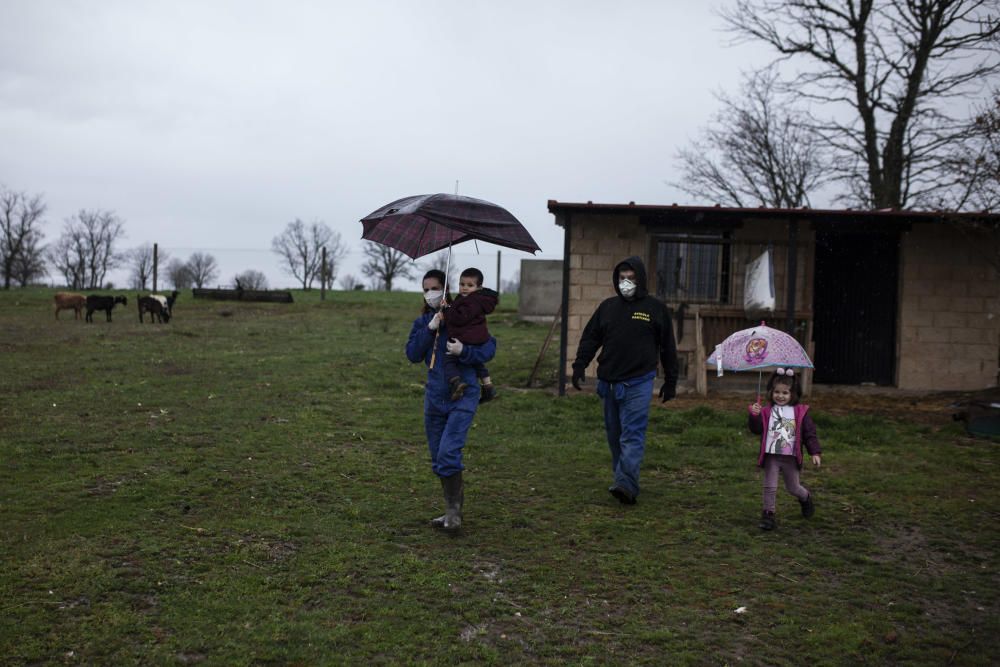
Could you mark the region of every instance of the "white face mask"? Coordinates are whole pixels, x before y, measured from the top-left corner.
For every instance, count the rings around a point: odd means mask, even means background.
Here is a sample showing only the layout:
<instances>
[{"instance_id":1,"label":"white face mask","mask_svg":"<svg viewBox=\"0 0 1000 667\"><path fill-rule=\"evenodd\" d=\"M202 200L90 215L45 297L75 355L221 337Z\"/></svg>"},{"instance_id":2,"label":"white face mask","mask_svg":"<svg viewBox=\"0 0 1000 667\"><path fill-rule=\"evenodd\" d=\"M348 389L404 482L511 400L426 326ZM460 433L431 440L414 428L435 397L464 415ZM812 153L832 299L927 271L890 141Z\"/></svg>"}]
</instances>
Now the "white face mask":
<instances>
[{"instance_id":1,"label":"white face mask","mask_svg":"<svg viewBox=\"0 0 1000 667\"><path fill-rule=\"evenodd\" d=\"M619 290L622 296L628 298L634 296L637 286L635 283L627 279L623 279L618 283Z\"/></svg>"},{"instance_id":2,"label":"white face mask","mask_svg":"<svg viewBox=\"0 0 1000 667\"><path fill-rule=\"evenodd\" d=\"M436 310L440 305L442 301L444 293L443 290L430 290L424 293L424 300L429 307Z\"/></svg>"}]
</instances>

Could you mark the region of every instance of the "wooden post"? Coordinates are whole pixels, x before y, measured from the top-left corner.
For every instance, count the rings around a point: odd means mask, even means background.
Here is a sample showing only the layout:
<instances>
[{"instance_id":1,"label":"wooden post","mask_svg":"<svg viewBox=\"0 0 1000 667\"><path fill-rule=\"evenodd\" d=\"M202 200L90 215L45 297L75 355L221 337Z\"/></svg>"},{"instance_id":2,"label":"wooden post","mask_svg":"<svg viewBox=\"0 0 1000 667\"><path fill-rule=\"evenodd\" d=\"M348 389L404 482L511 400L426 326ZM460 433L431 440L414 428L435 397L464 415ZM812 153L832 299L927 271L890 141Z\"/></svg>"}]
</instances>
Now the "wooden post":
<instances>
[{"instance_id":1,"label":"wooden post","mask_svg":"<svg viewBox=\"0 0 1000 667\"><path fill-rule=\"evenodd\" d=\"M797 220L789 219L788 254L787 259L786 332L794 337L796 324L795 319L797 273L797 237L798 229Z\"/></svg>"},{"instance_id":2,"label":"wooden post","mask_svg":"<svg viewBox=\"0 0 1000 667\"><path fill-rule=\"evenodd\" d=\"M700 316L700 309L695 307L695 384L696 391L699 395L703 396L707 395L707 378L706 357L703 340L703 325L704 321Z\"/></svg>"},{"instance_id":3,"label":"wooden post","mask_svg":"<svg viewBox=\"0 0 1000 667\"><path fill-rule=\"evenodd\" d=\"M561 305L556 313L547 335L540 350L537 358L526 384L527 389L531 387L533 383L545 354L550 344L555 332L557 325L560 323L562 310Z\"/></svg>"},{"instance_id":4,"label":"wooden post","mask_svg":"<svg viewBox=\"0 0 1000 667\"><path fill-rule=\"evenodd\" d=\"M561 315L560 338L560 351L558 396L566 396L566 369L568 352L567 347L569 308L569 291L572 212L566 211L564 219L564 241L562 275L562 291L560 311Z\"/></svg>"},{"instance_id":5,"label":"wooden post","mask_svg":"<svg viewBox=\"0 0 1000 667\"><path fill-rule=\"evenodd\" d=\"M155 293L157 290L158 259L158 244L154 242L153 247L153 256L152 279L152 291Z\"/></svg>"},{"instance_id":6,"label":"wooden post","mask_svg":"<svg viewBox=\"0 0 1000 667\"><path fill-rule=\"evenodd\" d=\"M321 279L321 288L320 295L321 301L325 300L325 296L327 276L327 248L323 245L322 250Z\"/></svg>"}]
</instances>

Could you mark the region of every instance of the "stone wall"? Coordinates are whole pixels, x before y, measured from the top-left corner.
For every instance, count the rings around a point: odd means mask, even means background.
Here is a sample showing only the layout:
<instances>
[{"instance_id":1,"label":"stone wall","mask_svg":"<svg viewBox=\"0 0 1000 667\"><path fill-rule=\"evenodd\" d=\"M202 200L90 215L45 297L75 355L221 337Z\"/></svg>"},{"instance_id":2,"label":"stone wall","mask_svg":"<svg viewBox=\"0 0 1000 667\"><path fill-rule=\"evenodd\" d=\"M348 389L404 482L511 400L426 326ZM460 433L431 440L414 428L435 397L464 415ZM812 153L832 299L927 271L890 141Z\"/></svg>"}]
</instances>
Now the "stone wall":
<instances>
[{"instance_id":1,"label":"stone wall","mask_svg":"<svg viewBox=\"0 0 1000 667\"><path fill-rule=\"evenodd\" d=\"M901 271L897 386L902 389L929 390L976 390L996 385L1000 344L1000 277L983 255L977 241L948 226L917 225L903 235L901 245Z\"/></svg>"}]
</instances>

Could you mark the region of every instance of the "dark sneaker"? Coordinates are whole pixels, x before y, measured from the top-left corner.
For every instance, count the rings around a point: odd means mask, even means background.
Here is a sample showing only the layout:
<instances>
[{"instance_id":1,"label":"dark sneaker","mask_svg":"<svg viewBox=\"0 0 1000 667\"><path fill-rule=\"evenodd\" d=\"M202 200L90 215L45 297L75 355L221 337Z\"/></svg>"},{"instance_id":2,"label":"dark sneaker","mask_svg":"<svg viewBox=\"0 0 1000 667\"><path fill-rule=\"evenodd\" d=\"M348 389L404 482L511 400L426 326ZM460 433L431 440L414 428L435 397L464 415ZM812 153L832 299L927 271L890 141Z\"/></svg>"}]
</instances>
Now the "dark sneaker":
<instances>
[{"instance_id":1,"label":"dark sneaker","mask_svg":"<svg viewBox=\"0 0 1000 667\"><path fill-rule=\"evenodd\" d=\"M815 514L815 508L811 494L809 494L805 500L800 500L801 511L803 518L809 518Z\"/></svg>"},{"instance_id":2,"label":"dark sneaker","mask_svg":"<svg viewBox=\"0 0 1000 667\"><path fill-rule=\"evenodd\" d=\"M451 389L451 395L450 397L452 401L456 401L462 398L468 386L466 383L462 382L460 378L455 378L450 381Z\"/></svg>"},{"instance_id":3,"label":"dark sneaker","mask_svg":"<svg viewBox=\"0 0 1000 667\"><path fill-rule=\"evenodd\" d=\"M621 503L627 505L632 505L636 504L636 497L623 488L616 486L612 486L607 490Z\"/></svg>"},{"instance_id":4,"label":"dark sneaker","mask_svg":"<svg viewBox=\"0 0 1000 667\"><path fill-rule=\"evenodd\" d=\"M774 512L763 511L761 517L759 528L767 531L774 530L777 526Z\"/></svg>"},{"instance_id":5,"label":"dark sneaker","mask_svg":"<svg viewBox=\"0 0 1000 667\"><path fill-rule=\"evenodd\" d=\"M493 384L485 384L481 386L481 390L480 403L487 402L496 398L496 391Z\"/></svg>"}]
</instances>

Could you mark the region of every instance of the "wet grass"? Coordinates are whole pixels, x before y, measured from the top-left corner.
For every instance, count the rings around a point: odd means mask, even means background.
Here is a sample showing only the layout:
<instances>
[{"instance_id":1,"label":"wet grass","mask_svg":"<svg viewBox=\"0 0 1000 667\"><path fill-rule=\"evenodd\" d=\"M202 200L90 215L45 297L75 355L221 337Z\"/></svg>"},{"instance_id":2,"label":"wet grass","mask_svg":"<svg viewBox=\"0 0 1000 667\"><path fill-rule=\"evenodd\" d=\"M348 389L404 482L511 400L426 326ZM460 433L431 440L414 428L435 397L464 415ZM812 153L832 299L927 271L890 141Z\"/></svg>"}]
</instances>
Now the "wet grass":
<instances>
[{"instance_id":1,"label":"wet grass","mask_svg":"<svg viewBox=\"0 0 1000 667\"><path fill-rule=\"evenodd\" d=\"M551 347L537 389L523 389L548 326L519 323L510 298L490 321L501 350L491 367L502 397L480 409L467 450L466 528L455 538L432 531L425 522L440 510L440 490L429 473L421 425L423 367L408 364L401 351L419 302L416 294L331 293L326 301L297 291L295 305L200 302L183 295L170 325L140 325L133 307L116 310L113 324L52 321L50 290L0 292L0 656L5 664L645 663L650 664L991 664L998 651L997 510L997 444L967 439L955 424L920 425L895 414L860 417L815 414L825 452L823 469L803 474L817 498L817 516L803 521L794 500L779 491L779 530L764 534L756 528L760 492L753 437L747 434L740 405L720 411L687 398L652 411L640 504L624 509L606 493L609 465L595 396L553 396L557 349Z\"/></svg>"}]
</instances>

